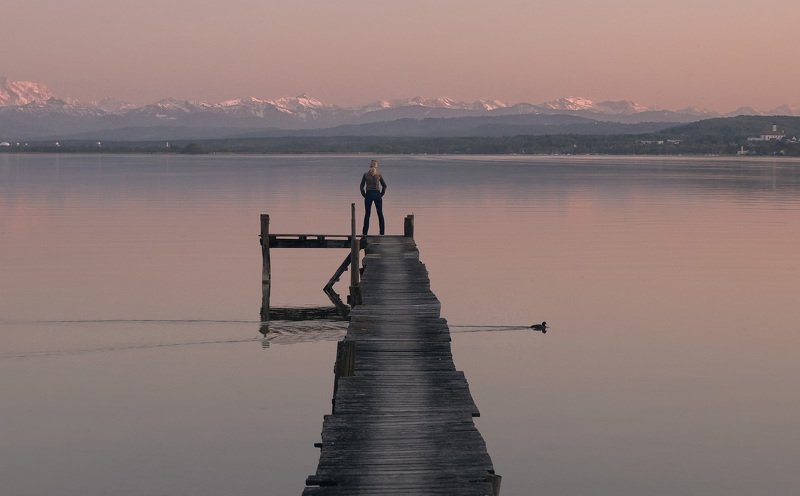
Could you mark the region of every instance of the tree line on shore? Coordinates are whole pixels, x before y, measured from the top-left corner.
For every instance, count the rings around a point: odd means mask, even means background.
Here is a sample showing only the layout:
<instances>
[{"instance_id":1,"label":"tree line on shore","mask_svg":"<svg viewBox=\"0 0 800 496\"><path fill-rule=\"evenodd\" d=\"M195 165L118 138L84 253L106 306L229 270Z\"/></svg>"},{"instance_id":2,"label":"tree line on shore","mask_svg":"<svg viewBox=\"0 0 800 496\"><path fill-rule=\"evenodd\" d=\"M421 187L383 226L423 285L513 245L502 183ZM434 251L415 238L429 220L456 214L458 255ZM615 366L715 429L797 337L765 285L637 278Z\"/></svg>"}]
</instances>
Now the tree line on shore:
<instances>
[{"instance_id":1,"label":"tree line on shore","mask_svg":"<svg viewBox=\"0 0 800 496\"><path fill-rule=\"evenodd\" d=\"M86 141L34 142L8 144L0 148L0 152L153 153L201 154L206 153L274 153L289 154L312 153L427 154L531 154L696 155L767 155L800 156L800 117L780 116L741 116L732 118L710 119L667 129L661 132L635 135L582 135L572 134L469 137L376 137L348 136L280 137L172 141L118 141L108 142ZM785 139L760 141L749 139L767 131L775 126L786 134Z\"/></svg>"}]
</instances>

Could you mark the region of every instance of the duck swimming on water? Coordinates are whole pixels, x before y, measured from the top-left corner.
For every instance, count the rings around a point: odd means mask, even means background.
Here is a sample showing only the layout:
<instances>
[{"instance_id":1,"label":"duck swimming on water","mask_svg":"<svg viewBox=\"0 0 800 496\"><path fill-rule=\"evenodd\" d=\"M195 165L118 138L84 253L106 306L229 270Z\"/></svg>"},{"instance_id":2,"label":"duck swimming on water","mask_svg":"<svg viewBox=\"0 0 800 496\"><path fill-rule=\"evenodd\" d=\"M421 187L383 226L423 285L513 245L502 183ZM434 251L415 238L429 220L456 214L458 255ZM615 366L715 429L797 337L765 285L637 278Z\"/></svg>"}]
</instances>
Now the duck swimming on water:
<instances>
[{"instance_id":1,"label":"duck swimming on water","mask_svg":"<svg viewBox=\"0 0 800 496\"><path fill-rule=\"evenodd\" d=\"M546 333L547 331L547 324L544 320L541 324L534 324L530 326L530 328L537 331L541 331L542 333Z\"/></svg>"}]
</instances>

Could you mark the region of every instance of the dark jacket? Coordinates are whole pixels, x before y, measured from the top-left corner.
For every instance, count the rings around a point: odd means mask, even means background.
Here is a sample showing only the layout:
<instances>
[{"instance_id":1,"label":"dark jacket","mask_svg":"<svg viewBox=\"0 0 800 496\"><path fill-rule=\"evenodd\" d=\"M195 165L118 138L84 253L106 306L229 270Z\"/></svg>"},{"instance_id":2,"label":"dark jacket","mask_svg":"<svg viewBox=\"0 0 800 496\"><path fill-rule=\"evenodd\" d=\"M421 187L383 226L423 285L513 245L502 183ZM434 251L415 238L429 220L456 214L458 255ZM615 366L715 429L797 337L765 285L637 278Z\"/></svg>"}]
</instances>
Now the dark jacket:
<instances>
[{"instance_id":1,"label":"dark jacket","mask_svg":"<svg viewBox=\"0 0 800 496\"><path fill-rule=\"evenodd\" d=\"M380 173L373 176L369 172L365 172L363 176L360 184L360 188L362 196L366 196L366 191L372 190L375 191L380 191L381 197L385 194L387 187L386 183Z\"/></svg>"}]
</instances>

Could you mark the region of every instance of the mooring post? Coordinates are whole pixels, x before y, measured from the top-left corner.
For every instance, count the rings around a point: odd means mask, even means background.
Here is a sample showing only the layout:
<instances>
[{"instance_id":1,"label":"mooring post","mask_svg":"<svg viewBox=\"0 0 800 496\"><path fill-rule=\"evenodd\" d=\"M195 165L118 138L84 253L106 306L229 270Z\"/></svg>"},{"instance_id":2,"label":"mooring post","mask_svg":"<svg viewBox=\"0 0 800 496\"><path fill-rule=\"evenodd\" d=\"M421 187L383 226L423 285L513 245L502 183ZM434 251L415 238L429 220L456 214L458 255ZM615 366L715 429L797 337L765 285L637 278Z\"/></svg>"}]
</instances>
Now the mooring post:
<instances>
[{"instance_id":1,"label":"mooring post","mask_svg":"<svg viewBox=\"0 0 800 496\"><path fill-rule=\"evenodd\" d=\"M356 212L355 203L351 203L351 264L350 271L351 275L350 294L350 303L351 307L361 304L360 277L359 264L360 244L356 234Z\"/></svg>"},{"instance_id":2,"label":"mooring post","mask_svg":"<svg viewBox=\"0 0 800 496\"><path fill-rule=\"evenodd\" d=\"M269 320L270 295L271 283L271 268L270 257L269 234L269 214L261 214L260 219L260 240L262 251L262 294L261 319L264 323Z\"/></svg>"},{"instance_id":3,"label":"mooring post","mask_svg":"<svg viewBox=\"0 0 800 496\"><path fill-rule=\"evenodd\" d=\"M405 217L404 222L404 237L414 238L414 215L410 214Z\"/></svg>"}]
</instances>

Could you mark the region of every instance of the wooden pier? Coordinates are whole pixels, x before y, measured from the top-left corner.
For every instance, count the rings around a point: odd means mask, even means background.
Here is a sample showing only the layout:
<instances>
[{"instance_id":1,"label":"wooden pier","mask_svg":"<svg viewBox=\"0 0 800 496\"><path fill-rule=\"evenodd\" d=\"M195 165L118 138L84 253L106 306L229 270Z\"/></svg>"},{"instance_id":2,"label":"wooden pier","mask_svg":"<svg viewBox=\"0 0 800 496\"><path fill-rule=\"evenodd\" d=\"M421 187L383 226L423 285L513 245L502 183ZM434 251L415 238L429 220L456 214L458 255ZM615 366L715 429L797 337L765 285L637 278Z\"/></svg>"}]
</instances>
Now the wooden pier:
<instances>
[{"instance_id":1,"label":"wooden pier","mask_svg":"<svg viewBox=\"0 0 800 496\"><path fill-rule=\"evenodd\" d=\"M337 351L332 415L326 415L323 422L320 459L316 473L306 480L304 496L420 495L498 496L501 477L495 474L484 440L472 420L479 415L463 373L455 369L450 344L450 334L446 321L440 317L440 303L430 289L428 274L413 239L413 221L406 219L405 236L371 236L367 238L360 284L360 300L350 309L350 324L345 339L339 343Z\"/></svg>"}]
</instances>

